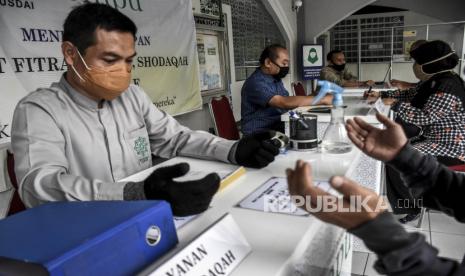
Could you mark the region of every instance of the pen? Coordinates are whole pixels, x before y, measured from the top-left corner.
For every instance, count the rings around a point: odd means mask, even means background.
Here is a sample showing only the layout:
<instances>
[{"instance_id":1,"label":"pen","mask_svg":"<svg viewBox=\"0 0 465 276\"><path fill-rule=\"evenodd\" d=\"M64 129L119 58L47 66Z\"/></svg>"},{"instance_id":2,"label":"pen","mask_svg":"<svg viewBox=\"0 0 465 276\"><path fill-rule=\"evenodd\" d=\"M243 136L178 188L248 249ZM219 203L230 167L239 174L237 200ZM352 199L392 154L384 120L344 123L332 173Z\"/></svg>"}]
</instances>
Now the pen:
<instances>
[{"instance_id":1,"label":"pen","mask_svg":"<svg viewBox=\"0 0 465 276\"><path fill-rule=\"evenodd\" d=\"M369 90L365 93L365 97L366 99L369 95L372 89L372 86L369 86Z\"/></svg>"},{"instance_id":2,"label":"pen","mask_svg":"<svg viewBox=\"0 0 465 276\"><path fill-rule=\"evenodd\" d=\"M306 129L310 128L309 127L308 124L305 123L305 120L301 113L295 113L297 114L298 122Z\"/></svg>"},{"instance_id":3,"label":"pen","mask_svg":"<svg viewBox=\"0 0 465 276\"><path fill-rule=\"evenodd\" d=\"M298 114L292 111L289 111L289 113L290 117L298 119L299 118Z\"/></svg>"}]
</instances>

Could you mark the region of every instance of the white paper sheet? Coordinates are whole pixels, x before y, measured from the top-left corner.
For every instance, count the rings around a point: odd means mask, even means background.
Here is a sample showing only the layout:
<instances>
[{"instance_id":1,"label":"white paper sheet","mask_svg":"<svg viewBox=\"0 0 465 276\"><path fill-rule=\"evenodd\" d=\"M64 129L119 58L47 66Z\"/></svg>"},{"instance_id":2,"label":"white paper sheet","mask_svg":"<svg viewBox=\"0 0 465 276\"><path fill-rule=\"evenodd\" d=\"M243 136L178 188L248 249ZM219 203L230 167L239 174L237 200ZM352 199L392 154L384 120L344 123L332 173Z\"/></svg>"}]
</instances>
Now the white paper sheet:
<instances>
[{"instance_id":1,"label":"white paper sheet","mask_svg":"<svg viewBox=\"0 0 465 276\"><path fill-rule=\"evenodd\" d=\"M287 179L280 177L273 177L268 180L252 193L249 195L238 204L239 207L249 209L265 212L280 213L298 216L309 216L308 212L296 207L291 201L288 189ZM327 181L314 181L314 185L332 194L335 193Z\"/></svg>"}]
</instances>

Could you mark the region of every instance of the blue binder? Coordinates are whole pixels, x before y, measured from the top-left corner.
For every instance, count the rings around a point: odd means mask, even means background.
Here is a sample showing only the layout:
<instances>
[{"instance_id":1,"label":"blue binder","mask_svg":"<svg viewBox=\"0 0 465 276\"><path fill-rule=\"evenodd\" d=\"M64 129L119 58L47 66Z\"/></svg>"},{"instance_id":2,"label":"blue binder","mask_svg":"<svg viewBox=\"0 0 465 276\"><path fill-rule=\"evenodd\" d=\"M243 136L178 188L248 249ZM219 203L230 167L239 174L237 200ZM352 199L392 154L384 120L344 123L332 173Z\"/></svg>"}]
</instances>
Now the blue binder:
<instances>
[{"instance_id":1,"label":"blue binder","mask_svg":"<svg viewBox=\"0 0 465 276\"><path fill-rule=\"evenodd\" d=\"M0 220L0 272L13 272L28 271L45 272L51 275L128 275L136 273L154 261L176 245L178 241L169 204L163 201L95 201L91 202L61 202L45 204L25 211L13 216Z\"/></svg>"}]
</instances>

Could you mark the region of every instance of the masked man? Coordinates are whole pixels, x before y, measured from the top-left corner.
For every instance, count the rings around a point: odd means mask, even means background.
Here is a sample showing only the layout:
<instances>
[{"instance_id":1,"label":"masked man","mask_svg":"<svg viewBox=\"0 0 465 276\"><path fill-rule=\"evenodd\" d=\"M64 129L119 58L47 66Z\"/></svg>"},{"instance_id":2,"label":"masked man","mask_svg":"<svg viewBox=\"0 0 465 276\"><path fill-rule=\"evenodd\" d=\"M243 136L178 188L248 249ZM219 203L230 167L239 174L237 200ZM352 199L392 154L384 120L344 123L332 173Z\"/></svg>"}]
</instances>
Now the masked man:
<instances>
[{"instance_id":1,"label":"masked man","mask_svg":"<svg viewBox=\"0 0 465 276\"><path fill-rule=\"evenodd\" d=\"M19 193L27 208L51 201L122 200L163 199L170 203L174 214L182 216L198 213L206 209L219 186L220 179L216 173L209 174L205 178L195 181L179 182L172 179L184 175L189 169L188 164L184 163L155 170L145 181L138 183L118 181L125 177L152 166L152 155L169 158L179 155L227 162L259 168L273 161L278 149L267 141L270 135L262 133L239 141L228 141L201 131L193 131L181 125L169 115L157 109L141 88L130 84L133 58L136 54L135 45L136 26L129 18L110 6L101 4L84 4L73 9L65 20L62 51L68 70L57 83L53 83L50 87L36 90L21 100L15 110L12 132L12 147L16 161L15 169L19 185Z\"/></svg>"},{"instance_id":2,"label":"masked man","mask_svg":"<svg viewBox=\"0 0 465 276\"><path fill-rule=\"evenodd\" d=\"M345 54L340 50L331 50L327 55L327 59L328 65L323 68L320 73L320 78L337 84L344 87L359 87L370 86L374 85L374 81L370 80L366 81L358 81L356 77L351 73L350 73L346 67Z\"/></svg>"},{"instance_id":3,"label":"masked man","mask_svg":"<svg viewBox=\"0 0 465 276\"><path fill-rule=\"evenodd\" d=\"M311 105L314 96L290 96L283 84L282 79L289 73L289 54L287 49L283 46L275 44L265 48L262 53L259 60L260 65L250 77L245 82L241 91L241 124L242 132L246 135L250 135L259 132L270 130L284 131L284 126L280 118L282 113L300 106L306 106ZM319 104L331 104L332 96L326 96Z\"/></svg>"}]
</instances>

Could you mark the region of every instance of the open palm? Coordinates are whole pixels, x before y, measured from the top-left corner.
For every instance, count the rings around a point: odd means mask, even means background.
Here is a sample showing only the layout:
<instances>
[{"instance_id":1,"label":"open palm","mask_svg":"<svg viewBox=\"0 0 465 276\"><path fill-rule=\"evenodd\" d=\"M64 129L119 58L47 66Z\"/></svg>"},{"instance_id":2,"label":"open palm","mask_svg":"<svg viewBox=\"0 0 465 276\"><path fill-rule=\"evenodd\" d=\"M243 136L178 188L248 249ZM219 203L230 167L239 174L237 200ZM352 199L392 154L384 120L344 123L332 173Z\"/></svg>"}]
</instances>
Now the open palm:
<instances>
[{"instance_id":1,"label":"open palm","mask_svg":"<svg viewBox=\"0 0 465 276\"><path fill-rule=\"evenodd\" d=\"M403 131L402 127L383 115L377 113L377 119L385 125L386 129L379 129L367 123L363 120L359 118L355 118L354 120L348 119L346 126L350 140L361 150L367 155L379 160L386 162L393 159L405 145L408 141Z\"/></svg>"}]
</instances>

